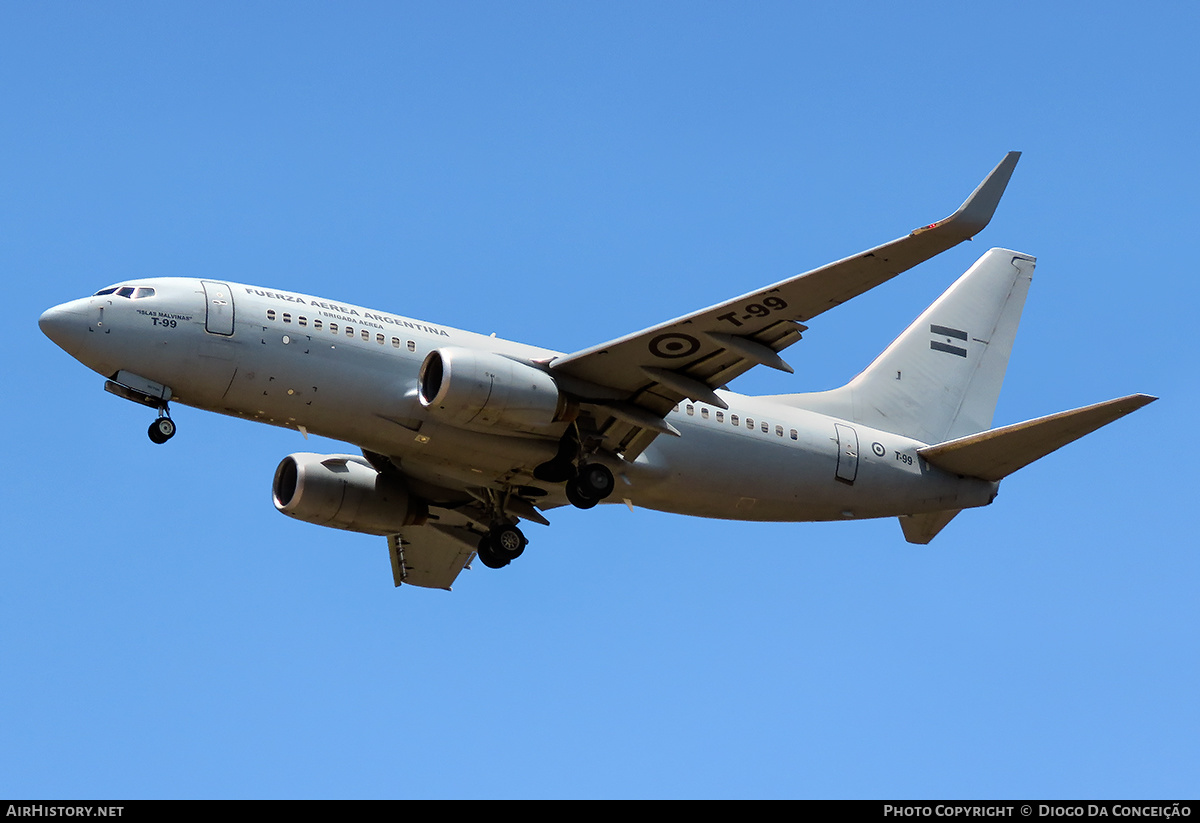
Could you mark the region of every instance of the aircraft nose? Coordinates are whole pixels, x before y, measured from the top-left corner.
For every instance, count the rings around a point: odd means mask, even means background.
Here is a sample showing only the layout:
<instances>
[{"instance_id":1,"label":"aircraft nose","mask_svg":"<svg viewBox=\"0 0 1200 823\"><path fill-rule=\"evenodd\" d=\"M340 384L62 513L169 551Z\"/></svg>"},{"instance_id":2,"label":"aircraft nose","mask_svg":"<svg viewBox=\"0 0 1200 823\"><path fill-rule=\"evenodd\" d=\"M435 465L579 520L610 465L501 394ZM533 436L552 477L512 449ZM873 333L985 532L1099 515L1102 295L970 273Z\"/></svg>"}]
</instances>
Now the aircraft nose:
<instances>
[{"instance_id":1,"label":"aircraft nose","mask_svg":"<svg viewBox=\"0 0 1200 823\"><path fill-rule=\"evenodd\" d=\"M45 335L67 352L76 355L86 333L87 323L85 314L79 305L79 300L56 306L44 312L39 319L39 326Z\"/></svg>"}]
</instances>

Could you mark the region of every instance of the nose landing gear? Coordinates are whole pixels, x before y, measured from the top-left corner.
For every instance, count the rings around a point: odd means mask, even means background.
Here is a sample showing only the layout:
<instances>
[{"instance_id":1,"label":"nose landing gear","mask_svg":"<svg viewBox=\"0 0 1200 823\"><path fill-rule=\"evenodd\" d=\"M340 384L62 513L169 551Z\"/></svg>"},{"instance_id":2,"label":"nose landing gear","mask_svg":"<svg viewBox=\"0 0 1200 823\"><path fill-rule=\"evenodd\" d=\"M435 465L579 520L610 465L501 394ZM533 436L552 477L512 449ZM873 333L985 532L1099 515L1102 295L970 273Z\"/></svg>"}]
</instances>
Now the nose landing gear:
<instances>
[{"instance_id":1,"label":"nose landing gear","mask_svg":"<svg viewBox=\"0 0 1200 823\"><path fill-rule=\"evenodd\" d=\"M173 437L177 430L176 426L169 415L169 412L165 406L159 409L159 417L151 423L148 432L149 439L156 444L161 444L165 443Z\"/></svg>"}]
</instances>

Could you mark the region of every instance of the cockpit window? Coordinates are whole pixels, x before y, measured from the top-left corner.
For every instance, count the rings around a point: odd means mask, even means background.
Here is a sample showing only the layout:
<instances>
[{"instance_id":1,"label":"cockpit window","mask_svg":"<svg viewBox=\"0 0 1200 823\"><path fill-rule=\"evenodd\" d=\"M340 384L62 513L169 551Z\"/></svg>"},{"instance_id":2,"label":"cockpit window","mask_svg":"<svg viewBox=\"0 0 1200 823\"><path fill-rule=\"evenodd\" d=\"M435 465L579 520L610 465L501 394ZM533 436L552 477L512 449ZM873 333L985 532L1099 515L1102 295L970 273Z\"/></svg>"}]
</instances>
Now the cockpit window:
<instances>
[{"instance_id":1,"label":"cockpit window","mask_svg":"<svg viewBox=\"0 0 1200 823\"><path fill-rule=\"evenodd\" d=\"M155 295L155 289L147 287L126 287L112 286L99 291L93 296L99 296L115 294L117 296L133 299L138 299L152 297Z\"/></svg>"}]
</instances>

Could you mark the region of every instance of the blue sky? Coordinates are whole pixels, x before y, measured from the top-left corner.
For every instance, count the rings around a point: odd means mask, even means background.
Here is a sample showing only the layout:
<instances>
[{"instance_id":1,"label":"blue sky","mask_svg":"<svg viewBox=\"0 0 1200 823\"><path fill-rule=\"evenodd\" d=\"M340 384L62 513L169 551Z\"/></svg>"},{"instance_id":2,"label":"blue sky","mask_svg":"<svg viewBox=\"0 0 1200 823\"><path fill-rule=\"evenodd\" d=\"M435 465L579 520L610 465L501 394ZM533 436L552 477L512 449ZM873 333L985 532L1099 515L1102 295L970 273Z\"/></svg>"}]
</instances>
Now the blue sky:
<instances>
[{"instance_id":1,"label":"blue sky","mask_svg":"<svg viewBox=\"0 0 1200 823\"><path fill-rule=\"evenodd\" d=\"M1185 3L988 5L629 3L104 3L59 3L0 7L0 267L6 284L4 546L0 556L0 796L65 797L1195 797L1200 773L1196 481L1188 466L1196 410L1197 40L1200 11ZM1009 149L1025 152L994 222L980 237L817 319L788 357L798 374L750 373L732 387L751 394L830 388L851 378L987 247L1008 246L1040 258L995 422L1001 425L1141 390L1163 400L1009 478L992 508L963 513L928 548L906 545L895 520L839 524L730 524L613 507L556 511L517 564L464 572L453 593L393 589L383 541L294 522L272 510L269 479L284 454L343 446L178 407L179 437L159 448L145 438L148 410L102 392L102 381L38 333L40 311L129 276L207 276L306 292L566 351L586 347L886 241L948 214Z\"/></svg>"}]
</instances>

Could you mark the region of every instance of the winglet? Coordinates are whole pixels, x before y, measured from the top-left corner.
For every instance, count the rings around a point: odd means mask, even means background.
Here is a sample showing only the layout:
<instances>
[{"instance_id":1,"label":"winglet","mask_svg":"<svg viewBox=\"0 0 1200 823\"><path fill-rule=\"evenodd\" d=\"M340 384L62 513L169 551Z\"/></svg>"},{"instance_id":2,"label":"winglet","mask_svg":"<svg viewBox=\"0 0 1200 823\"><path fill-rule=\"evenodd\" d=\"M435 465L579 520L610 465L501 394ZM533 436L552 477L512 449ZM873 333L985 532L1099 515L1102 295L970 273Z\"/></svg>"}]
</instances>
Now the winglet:
<instances>
[{"instance_id":1,"label":"winglet","mask_svg":"<svg viewBox=\"0 0 1200 823\"><path fill-rule=\"evenodd\" d=\"M1008 153L967 199L954 214L943 220L914 230L911 234L916 235L932 229L952 225L965 239L969 239L988 225L997 207L1020 157L1021 152L1013 151Z\"/></svg>"}]
</instances>

